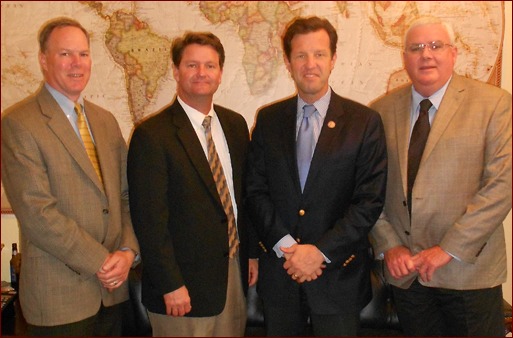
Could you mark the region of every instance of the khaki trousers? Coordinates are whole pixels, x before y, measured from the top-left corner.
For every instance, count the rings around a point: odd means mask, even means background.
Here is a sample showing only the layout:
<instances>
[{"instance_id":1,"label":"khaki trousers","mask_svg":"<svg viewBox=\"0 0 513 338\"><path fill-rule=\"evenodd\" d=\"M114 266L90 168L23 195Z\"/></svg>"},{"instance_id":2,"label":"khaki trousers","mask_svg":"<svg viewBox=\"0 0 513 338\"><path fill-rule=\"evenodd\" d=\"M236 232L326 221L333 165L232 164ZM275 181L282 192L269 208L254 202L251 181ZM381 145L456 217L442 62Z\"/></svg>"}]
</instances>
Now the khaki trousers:
<instances>
[{"instance_id":1,"label":"khaki trousers","mask_svg":"<svg viewBox=\"0 0 513 338\"><path fill-rule=\"evenodd\" d=\"M229 262L227 293L225 308L219 315L210 317L176 317L159 314L148 311L149 318L151 323L154 337L178 337L221 336L225 337L234 336L243 336L245 331L247 316L246 300L243 292L240 275L240 268L238 258L231 258Z\"/></svg>"}]
</instances>

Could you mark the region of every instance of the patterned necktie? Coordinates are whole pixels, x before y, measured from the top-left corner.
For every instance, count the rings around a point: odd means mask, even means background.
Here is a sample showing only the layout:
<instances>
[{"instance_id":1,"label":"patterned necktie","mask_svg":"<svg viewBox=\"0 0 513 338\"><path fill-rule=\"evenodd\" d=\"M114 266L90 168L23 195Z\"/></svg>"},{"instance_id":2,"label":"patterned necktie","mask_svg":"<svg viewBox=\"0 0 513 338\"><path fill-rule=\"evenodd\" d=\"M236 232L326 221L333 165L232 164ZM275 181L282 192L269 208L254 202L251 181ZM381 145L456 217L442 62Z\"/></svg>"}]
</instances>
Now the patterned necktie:
<instances>
[{"instance_id":1,"label":"patterned necktie","mask_svg":"<svg viewBox=\"0 0 513 338\"><path fill-rule=\"evenodd\" d=\"M314 149L315 141L313 129L312 117L316 110L315 105L306 105L303 107L304 113L302 122L299 129L296 145L298 170L300 179L301 189L303 191L308 174Z\"/></svg>"},{"instance_id":2,"label":"patterned necktie","mask_svg":"<svg viewBox=\"0 0 513 338\"><path fill-rule=\"evenodd\" d=\"M77 120L78 128L88 156L101 182L103 185L103 181L101 171L97 154L96 149L91 137L82 109L81 105L79 103L75 103L75 111L77 114Z\"/></svg>"},{"instance_id":3,"label":"patterned necktie","mask_svg":"<svg viewBox=\"0 0 513 338\"><path fill-rule=\"evenodd\" d=\"M213 175L217 190L219 195L226 215L227 215L228 221L229 255L230 259L234 257L237 251L239 243L236 226L234 212L232 202L225 175L212 137L211 128L211 116L206 116L202 124L205 129L205 133L207 141L208 153L208 161Z\"/></svg>"},{"instance_id":4,"label":"patterned necktie","mask_svg":"<svg viewBox=\"0 0 513 338\"><path fill-rule=\"evenodd\" d=\"M411 214L412 207L411 205L413 185L417 174L424 149L430 131L429 116L428 112L432 104L428 99L425 99L420 102L420 113L412 131L408 153L408 178L407 182L408 186L408 191L407 200L409 213Z\"/></svg>"}]
</instances>

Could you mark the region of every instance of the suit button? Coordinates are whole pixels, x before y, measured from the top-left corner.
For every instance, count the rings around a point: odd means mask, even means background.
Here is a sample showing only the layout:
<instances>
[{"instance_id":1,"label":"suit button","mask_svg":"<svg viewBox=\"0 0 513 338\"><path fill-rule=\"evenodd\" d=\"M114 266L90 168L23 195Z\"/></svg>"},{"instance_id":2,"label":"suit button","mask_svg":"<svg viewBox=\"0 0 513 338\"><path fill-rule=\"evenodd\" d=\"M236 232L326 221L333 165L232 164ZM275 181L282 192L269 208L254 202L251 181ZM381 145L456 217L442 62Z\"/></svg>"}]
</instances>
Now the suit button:
<instances>
[{"instance_id":1,"label":"suit button","mask_svg":"<svg viewBox=\"0 0 513 338\"><path fill-rule=\"evenodd\" d=\"M109 214L109 209L104 209L102 210L103 214Z\"/></svg>"},{"instance_id":2,"label":"suit button","mask_svg":"<svg viewBox=\"0 0 513 338\"><path fill-rule=\"evenodd\" d=\"M304 211L306 210L300 209L298 213L300 217L301 216L304 216L306 212Z\"/></svg>"},{"instance_id":3,"label":"suit button","mask_svg":"<svg viewBox=\"0 0 513 338\"><path fill-rule=\"evenodd\" d=\"M408 236L410 235L410 232L408 231L403 232Z\"/></svg>"}]
</instances>

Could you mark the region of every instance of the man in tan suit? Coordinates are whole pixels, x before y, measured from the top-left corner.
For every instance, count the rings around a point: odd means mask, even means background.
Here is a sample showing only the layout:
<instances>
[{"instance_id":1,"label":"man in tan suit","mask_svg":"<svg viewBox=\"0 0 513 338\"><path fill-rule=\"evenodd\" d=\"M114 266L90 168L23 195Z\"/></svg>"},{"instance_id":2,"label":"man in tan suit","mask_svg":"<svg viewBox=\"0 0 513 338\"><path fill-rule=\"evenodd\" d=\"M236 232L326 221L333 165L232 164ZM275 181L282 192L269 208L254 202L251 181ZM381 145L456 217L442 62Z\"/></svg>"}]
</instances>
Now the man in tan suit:
<instances>
[{"instance_id":1,"label":"man in tan suit","mask_svg":"<svg viewBox=\"0 0 513 338\"><path fill-rule=\"evenodd\" d=\"M503 222L511 207L511 95L501 89L457 75L453 71L457 55L453 30L437 18L421 18L412 23L405 36L404 62L413 86L402 87L370 105L382 115L386 133L389 164L386 202L384 212L371 232L377 256L384 256L388 280L392 284L400 321L407 336L504 336L501 284L506 281L506 255ZM426 114L429 119L428 134L416 176L408 175L412 160L410 138L417 139L416 124L420 101L429 99L432 106Z\"/></svg>"},{"instance_id":2,"label":"man in tan suit","mask_svg":"<svg viewBox=\"0 0 513 338\"><path fill-rule=\"evenodd\" d=\"M128 299L127 276L139 249L130 219L128 204L128 190L126 176L126 145L115 118L107 111L83 99L81 94L90 77L91 65L88 33L78 22L65 18L58 18L45 24L39 34L40 51L39 60L45 81L38 92L9 109L2 118L2 178L6 192L19 222L23 255L20 279L20 298L22 311L29 325L28 330L29 335L90 336L121 335L122 303ZM78 108L85 114L89 141L80 133ZM97 172L83 145L89 145L99 166Z\"/></svg>"}]
</instances>

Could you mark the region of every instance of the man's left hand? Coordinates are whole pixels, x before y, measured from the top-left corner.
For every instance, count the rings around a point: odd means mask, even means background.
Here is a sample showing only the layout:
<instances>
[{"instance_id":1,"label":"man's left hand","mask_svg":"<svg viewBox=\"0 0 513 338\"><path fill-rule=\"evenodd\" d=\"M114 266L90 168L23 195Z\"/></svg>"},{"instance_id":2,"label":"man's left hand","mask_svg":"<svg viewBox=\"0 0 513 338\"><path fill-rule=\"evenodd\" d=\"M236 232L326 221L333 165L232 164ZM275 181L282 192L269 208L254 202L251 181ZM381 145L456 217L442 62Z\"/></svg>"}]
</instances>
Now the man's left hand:
<instances>
[{"instance_id":1,"label":"man's left hand","mask_svg":"<svg viewBox=\"0 0 513 338\"><path fill-rule=\"evenodd\" d=\"M427 282L431 281L434 273L437 269L447 264L451 261L452 257L438 245L422 251L412 257L412 260L419 274L422 281Z\"/></svg>"},{"instance_id":2,"label":"man's left hand","mask_svg":"<svg viewBox=\"0 0 513 338\"><path fill-rule=\"evenodd\" d=\"M309 244L295 244L288 248L281 247L280 249L283 251L286 258L286 261L283 266L292 279L299 283L307 282L317 279L322 273L322 269L325 267L324 262L324 257L321 252L316 246Z\"/></svg>"}]
</instances>

